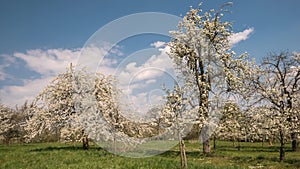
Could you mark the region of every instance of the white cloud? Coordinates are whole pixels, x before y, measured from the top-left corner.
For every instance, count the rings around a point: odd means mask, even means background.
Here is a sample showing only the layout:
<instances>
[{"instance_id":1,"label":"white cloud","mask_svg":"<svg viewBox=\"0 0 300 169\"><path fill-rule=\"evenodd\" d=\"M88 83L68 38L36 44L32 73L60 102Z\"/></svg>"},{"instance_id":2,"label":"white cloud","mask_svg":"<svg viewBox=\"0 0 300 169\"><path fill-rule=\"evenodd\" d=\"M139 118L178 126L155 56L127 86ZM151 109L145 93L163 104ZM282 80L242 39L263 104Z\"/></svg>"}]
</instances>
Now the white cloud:
<instances>
[{"instance_id":1,"label":"white cloud","mask_svg":"<svg viewBox=\"0 0 300 169\"><path fill-rule=\"evenodd\" d=\"M165 69L163 69L156 67L147 67L143 69L132 77L134 82L139 81L151 79L154 79L158 77L163 75L165 71Z\"/></svg>"},{"instance_id":2,"label":"white cloud","mask_svg":"<svg viewBox=\"0 0 300 169\"><path fill-rule=\"evenodd\" d=\"M121 81L128 81L129 78L132 79L134 78L134 82L135 81L147 80L156 78L160 76L164 73L169 72L169 70L173 68L173 66L172 62L167 53L170 51L169 47L166 47L162 48L158 48L159 54L150 56L143 64L139 65L134 61L131 62L126 65L124 70L122 70L119 74L119 79L121 79Z\"/></svg>"},{"instance_id":3,"label":"white cloud","mask_svg":"<svg viewBox=\"0 0 300 169\"><path fill-rule=\"evenodd\" d=\"M0 55L0 61L1 59L3 63L1 63L0 68L0 81L3 81L7 79L12 79L11 75L6 72L5 69L9 67L13 64L16 63L16 59L15 58L8 55Z\"/></svg>"},{"instance_id":4,"label":"white cloud","mask_svg":"<svg viewBox=\"0 0 300 169\"><path fill-rule=\"evenodd\" d=\"M16 62L16 58L23 60L26 64L25 67L41 75L41 77L36 79L20 79L18 80L24 84L18 85L2 86L0 92L1 102L10 106L13 106L17 104L23 104L25 100L31 100L35 98L54 77L61 73L65 72L70 63L74 65L78 63L82 66L88 66L81 63L89 63L98 64L98 62L90 58L96 56L97 56L98 60L101 55L107 54L108 47L106 47L102 49L96 49L94 48L89 51L85 48L84 53L86 58L84 58L86 62L81 62L82 52L80 48L74 49L51 49L43 50L41 49L29 50L23 53L17 52L11 55L0 55L5 59L6 59L4 63L0 65L0 80L4 79L10 75L3 71L2 71L5 67L9 67L11 63ZM115 70L109 66L118 63L113 59L103 59L101 63L105 65L105 69L102 69L99 71L109 73ZM116 48L112 52L117 55L122 55ZM79 55L81 57L78 59Z\"/></svg>"},{"instance_id":5,"label":"white cloud","mask_svg":"<svg viewBox=\"0 0 300 169\"><path fill-rule=\"evenodd\" d=\"M142 51L138 53L137 57L129 57L125 59L126 63L118 68L116 73L119 84L119 88L122 90L124 95L126 96L124 100L123 96L120 101L126 105L127 109L129 104L133 106L131 109L144 115L154 104L161 104L162 96L163 92L157 92L161 90L162 84L163 84L175 81L172 79L170 80L174 73L172 61L167 54L170 50L168 46L164 46L157 49L151 50ZM144 62L137 61L138 59L145 60Z\"/></svg>"},{"instance_id":6,"label":"white cloud","mask_svg":"<svg viewBox=\"0 0 300 169\"><path fill-rule=\"evenodd\" d=\"M170 50L169 47L164 47L156 50L156 52L159 51L159 53L157 54L151 55L151 51L150 54L146 52L145 56L141 56L143 55L143 53L138 57L145 57L149 58L144 62L145 63L139 64L134 60L138 58L128 58L133 60L127 61L130 62L126 64L123 69L121 68L117 70L117 77L119 82L122 89L125 90L126 94L132 94L133 90L138 89L147 88L151 83L151 85L159 82L158 79L159 78L163 76L172 74L173 72L173 66L172 62L167 53Z\"/></svg>"},{"instance_id":7,"label":"white cloud","mask_svg":"<svg viewBox=\"0 0 300 169\"><path fill-rule=\"evenodd\" d=\"M122 52L119 51L119 46L115 46L113 49L113 46L111 44L105 43L100 47L93 45L86 47L84 47L81 51L80 56L77 63L79 67L83 67L92 72L97 71L107 71L106 69L110 67L112 66L110 65L116 64L116 60L109 58L104 57L109 54L112 54L117 56L121 56L123 55ZM102 68L101 70L99 69Z\"/></svg>"},{"instance_id":8,"label":"white cloud","mask_svg":"<svg viewBox=\"0 0 300 169\"><path fill-rule=\"evenodd\" d=\"M143 66L144 67L155 67L164 69L168 69L173 67L172 62L167 53L171 50L170 49L167 45L167 47L161 48L159 48L160 53L159 55L155 55L151 56Z\"/></svg>"},{"instance_id":9,"label":"white cloud","mask_svg":"<svg viewBox=\"0 0 300 169\"><path fill-rule=\"evenodd\" d=\"M136 62L132 62L128 64L127 63L125 70L129 72L134 72L138 70L137 65L137 63Z\"/></svg>"},{"instance_id":10,"label":"white cloud","mask_svg":"<svg viewBox=\"0 0 300 169\"><path fill-rule=\"evenodd\" d=\"M0 65L0 81L1 81L6 79L7 75L4 71L4 66Z\"/></svg>"},{"instance_id":11,"label":"white cloud","mask_svg":"<svg viewBox=\"0 0 300 169\"><path fill-rule=\"evenodd\" d=\"M33 50L29 50L24 53L17 52L10 56L4 55L10 59L10 61L16 63L16 58L23 60L25 63L27 68L41 75L41 77L36 79L18 79L24 84L20 85L3 86L0 90L1 101L5 104L12 106L17 105L15 104L21 105L27 100L31 101L38 95L51 80L60 73L64 72L70 63L76 63L78 55L80 54L80 49L50 49L46 50L37 49ZM5 63L9 63L8 61Z\"/></svg>"},{"instance_id":12,"label":"white cloud","mask_svg":"<svg viewBox=\"0 0 300 169\"><path fill-rule=\"evenodd\" d=\"M152 80L148 80L147 79L146 84L148 84L156 83L158 81L155 79L150 79Z\"/></svg>"},{"instance_id":13,"label":"white cloud","mask_svg":"<svg viewBox=\"0 0 300 169\"><path fill-rule=\"evenodd\" d=\"M25 53L14 53L14 57L21 59L25 61L29 69L38 73L45 77L52 76L56 76L57 74L62 72L66 70L66 66L67 68L70 63L76 63L78 57L80 53L80 49L50 49L46 50L37 49L33 50L29 50Z\"/></svg>"},{"instance_id":14,"label":"white cloud","mask_svg":"<svg viewBox=\"0 0 300 169\"><path fill-rule=\"evenodd\" d=\"M159 48L164 46L165 44L166 46L166 42L158 41L153 43L150 45L156 48Z\"/></svg>"},{"instance_id":15,"label":"white cloud","mask_svg":"<svg viewBox=\"0 0 300 169\"><path fill-rule=\"evenodd\" d=\"M26 80L22 86L12 85L14 86L7 86L3 87L0 91L1 100L4 104L14 107L12 106L18 105L22 105L26 100L30 101L34 99L39 93L39 92L43 90L46 85L54 78L52 77L47 77L47 78L31 80Z\"/></svg>"},{"instance_id":16,"label":"white cloud","mask_svg":"<svg viewBox=\"0 0 300 169\"><path fill-rule=\"evenodd\" d=\"M250 34L254 31L254 28L249 28L241 32L235 33L229 38L230 44L232 46L236 44L249 38Z\"/></svg>"}]
</instances>

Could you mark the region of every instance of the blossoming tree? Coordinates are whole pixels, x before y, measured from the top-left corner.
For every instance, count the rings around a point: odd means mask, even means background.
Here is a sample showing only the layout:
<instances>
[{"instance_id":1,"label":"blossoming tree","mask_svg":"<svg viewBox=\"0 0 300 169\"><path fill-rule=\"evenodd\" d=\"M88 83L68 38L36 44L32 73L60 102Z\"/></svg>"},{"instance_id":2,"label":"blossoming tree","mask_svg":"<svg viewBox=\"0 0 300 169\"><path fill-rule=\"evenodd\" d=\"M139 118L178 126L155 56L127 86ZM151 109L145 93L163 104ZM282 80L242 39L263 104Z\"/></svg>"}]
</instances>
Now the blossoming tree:
<instances>
[{"instance_id":1,"label":"blossoming tree","mask_svg":"<svg viewBox=\"0 0 300 169\"><path fill-rule=\"evenodd\" d=\"M73 92L73 68L72 66L64 73L60 74L54 79L50 83L36 98L33 102L35 108L32 112L32 116L27 122L25 127L28 132L27 139L29 141L37 137L41 136L41 134L47 131L53 133L59 133L62 139L68 140L69 139L77 139L77 135L72 138L69 137L72 135L70 131L75 132L73 129L67 129L70 125L75 113L74 106L74 102L72 98ZM68 131L69 136L62 133Z\"/></svg>"},{"instance_id":2,"label":"blossoming tree","mask_svg":"<svg viewBox=\"0 0 300 169\"><path fill-rule=\"evenodd\" d=\"M185 77L184 81L184 85L191 87L189 94L197 95L191 102L198 106L198 120L199 128L202 130L201 139L203 143L203 150L204 154L210 154L210 141L209 139L211 131L209 122L211 111L209 110L215 102L212 102L212 98L217 98L220 93L228 92L232 92L239 88L242 89L243 87L242 79L251 74L248 64L249 64L246 60L246 55L236 56L232 50L229 42L229 38L232 34L230 22L222 22L223 8L230 4L225 4L217 11L212 10L203 14L200 8L195 9L191 8L190 10L179 24L177 31L171 31L172 40L169 44L171 49L170 53L170 57L175 64L179 72ZM189 71L184 70L188 67Z\"/></svg>"},{"instance_id":3,"label":"blossoming tree","mask_svg":"<svg viewBox=\"0 0 300 169\"><path fill-rule=\"evenodd\" d=\"M64 141L78 141L82 140L83 144L83 148L87 149L89 137L96 142L103 142L110 143L116 141L122 142L123 145L137 144L139 138L155 135L155 124L150 124L132 121L125 116L120 111L118 106L122 103L117 102L118 89L115 87L113 78L109 76L105 76L100 73L94 73L88 72L83 69L76 69L71 65L66 72L58 75L38 96L34 101L31 111L31 117L27 122L25 127L28 132L27 139L29 141L40 136L44 133L56 133L60 136L59 140Z\"/></svg>"},{"instance_id":4,"label":"blossoming tree","mask_svg":"<svg viewBox=\"0 0 300 169\"><path fill-rule=\"evenodd\" d=\"M12 116L16 116L14 111L11 109L1 104L0 107L0 136L2 136L6 144L9 144L10 139L16 135L18 130L16 129L17 127L16 119Z\"/></svg>"},{"instance_id":5,"label":"blossoming tree","mask_svg":"<svg viewBox=\"0 0 300 169\"><path fill-rule=\"evenodd\" d=\"M15 109L13 109L9 107L2 104L0 104L0 137L2 136L4 140L5 143L8 144L10 143L11 139L16 139L21 142L23 141L25 133L24 129L24 125L26 121L26 120L29 116L28 110L33 106L31 105L27 105L26 101L25 104L20 107L18 107Z\"/></svg>"},{"instance_id":6,"label":"blossoming tree","mask_svg":"<svg viewBox=\"0 0 300 169\"><path fill-rule=\"evenodd\" d=\"M265 105L271 113L268 113L269 117L263 117L272 119L272 122L270 124L274 128L276 128L276 132L280 141L280 161L283 161L285 156L285 144L287 140L289 135L291 135L292 141L292 147L295 152L297 149L297 135L299 132L299 110L300 84L300 54L296 53L291 54L286 52L282 52L278 54L272 54L264 59L255 77L252 82L253 88L255 92L252 98L256 103Z\"/></svg>"}]
</instances>

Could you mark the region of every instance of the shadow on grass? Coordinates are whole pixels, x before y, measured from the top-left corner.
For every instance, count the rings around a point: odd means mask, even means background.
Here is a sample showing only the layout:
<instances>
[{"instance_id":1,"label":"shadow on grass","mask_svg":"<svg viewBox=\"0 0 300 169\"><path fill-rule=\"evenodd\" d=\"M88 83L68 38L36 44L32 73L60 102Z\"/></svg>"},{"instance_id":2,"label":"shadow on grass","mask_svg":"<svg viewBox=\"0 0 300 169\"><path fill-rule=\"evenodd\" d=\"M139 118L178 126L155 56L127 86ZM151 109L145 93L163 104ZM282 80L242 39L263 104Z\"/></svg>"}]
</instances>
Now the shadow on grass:
<instances>
[{"instance_id":1,"label":"shadow on grass","mask_svg":"<svg viewBox=\"0 0 300 169\"><path fill-rule=\"evenodd\" d=\"M159 156L164 157L173 157L175 158L180 156L180 152L178 151L171 150L167 151L159 155ZM195 158L199 158L203 156L199 151L186 151L186 156L188 157Z\"/></svg>"},{"instance_id":2,"label":"shadow on grass","mask_svg":"<svg viewBox=\"0 0 300 169\"><path fill-rule=\"evenodd\" d=\"M300 159L286 159L285 162L293 165L297 167L298 168L300 168Z\"/></svg>"},{"instance_id":3,"label":"shadow on grass","mask_svg":"<svg viewBox=\"0 0 300 169\"><path fill-rule=\"evenodd\" d=\"M240 150L238 150L238 147L221 146L220 146L216 148L216 150L223 151L229 151L246 152L279 152L280 148L279 146L272 146L258 147L260 146L254 147L240 146ZM292 152L292 150L286 147L286 152Z\"/></svg>"},{"instance_id":4,"label":"shadow on grass","mask_svg":"<svg viewBox=\"0 0 300 169\"><path fill-rule=\"evenodd\" d=\"M47 146L49 147L39 148L38 148L30 150L30 152L36 152L51 151L63 150L74 151L81 151L81 150L83 151L84 149L82 147L78 146L61 146L63 147L59 146ZM98 150L96 151L102 150L104 150L100 147L90 147L89 150ZM86 151L88 151L88 150L84 150Z\"/></svg>"}]
</instances>

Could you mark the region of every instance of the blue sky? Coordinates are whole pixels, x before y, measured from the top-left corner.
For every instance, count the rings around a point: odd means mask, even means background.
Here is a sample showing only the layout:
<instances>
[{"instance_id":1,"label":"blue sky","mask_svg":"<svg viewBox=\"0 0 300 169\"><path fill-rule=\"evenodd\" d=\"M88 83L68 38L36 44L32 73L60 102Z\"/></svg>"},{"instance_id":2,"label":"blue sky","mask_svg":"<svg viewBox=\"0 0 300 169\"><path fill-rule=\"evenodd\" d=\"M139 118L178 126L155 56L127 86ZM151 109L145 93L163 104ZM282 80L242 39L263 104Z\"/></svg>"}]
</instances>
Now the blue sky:
<instances>
[{"instance_id":1,"label":"blue sky","mask_svg":"<svg viewBox=\"0 0 300 169\"><path fill-rule=\"evenodd\" d=\"M70 61L76 62L76 58L72 55L78 55L80 50L93 33L106 24L114 20L127 15L142 12L162 12L178 16L183 15L189 10L189 6L196 6L202 1L190 0L166 0L162 1L156 0L143 1L133 0L88 1L68 0L55 0L51 1L29 0L25 1L15 0L0 0L0 94L1 102L9 105L20 104L27 99L31 99L58 73L63 72ZM232 7L227 8L232 12L226 14L226 19L233 22L233 29L235 33L251 30L245 37L243 41L239 40L234 46L234 50L238 53L247 51L251 56L259 60L270 52L277 52L282 50L299 51L300 27L300 1L294 0L235 0ZM120 55L127 55L152 43L165 40L167 38L152 36L147 36L140 38L137 36L130 41L128 46L120 46L117 50ZM229 1L219 0L203 0L203 10L206 11L212 8L216 8ZM51 56L55 56L56 60L51 60Z\"/></svg>"}]
</instances>

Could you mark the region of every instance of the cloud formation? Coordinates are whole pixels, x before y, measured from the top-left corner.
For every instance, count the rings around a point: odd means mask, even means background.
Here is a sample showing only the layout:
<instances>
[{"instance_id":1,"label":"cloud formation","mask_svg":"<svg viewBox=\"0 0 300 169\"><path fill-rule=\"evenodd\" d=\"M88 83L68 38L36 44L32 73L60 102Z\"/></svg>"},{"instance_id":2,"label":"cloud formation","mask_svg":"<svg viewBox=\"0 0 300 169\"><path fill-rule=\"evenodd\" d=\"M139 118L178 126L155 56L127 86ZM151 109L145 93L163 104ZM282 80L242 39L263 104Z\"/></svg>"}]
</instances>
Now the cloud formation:
<instances>
[{"instance_id":1,"label":"cloud formation","mask_svg":"<svg viewBox=\"0 0 300 169\"><path fill-rule=\"evenodd\" d=\"M45 78L30 80L25 80L23 81L23 85L18 85L4 86L0 91L1 100L3 103L12 107L16 105L22 105L26 100L31 101L37 96L39 92L41 92L44 88L53 78L54 77L45 77Z\"/></svg>"},{"instance_id":2,"label":"cloud formation","mask_svg":"<svg viewBox=\"0 0 300 169\"><path fill-rule=\"evenodd\" d=\"M7 73L6 73L5 69L10 67L11 65L15 63L15 61L16 61L14 57L10 57L9 55L0 55L0 61L3 61L0 64L0 81L3 81L7 79L11 79L12 77Z\"/></svg>"},{"instance_id":3,"label":"cloud formation","mask_svg":"<svg viewBox=\"0 0 300 169\"><path fill-rule=\"evenodd\" d=\"M78 57L80 53L80 49L51 49L45 50L38 49L34 50L29 50L25 53L14 53L14 57L18 58L26 62L26 64L30 70L34 71L40 74L45 77L54 76L66 70L66 67L71 63L76 63Z\"/></svg>"},{"instance_id":4,"label":"cloud formation","mask_svg":"<svg viewBox=\"0 0 300 169\"><path fill-rule=\"evenodd\" d=\"M21 105L27 100L33 100L44 88L52 79L60 73L65 72L70 63L76 63L79 55L80 55L80 48L72 49L63 49L49 49L43 50L41 49L29 50L23 53L19 52L16 52L11 55L1 55L2 58L6 58L4 64L0 65L0 69L3 69L4 66L8 67L13 64L18 64L25 67L23 68L36 73L40 75L39 78L29 79L25 77L17 79L18 84L3 86L0 91L1 102L10 106ZM9 72L5 72L1 70L0 76L0 80L7 80L7 77L10 76ZM24 72L13 72L16 73L21 74ZM25 66L20 64L24 62Z\"/></svg>"},{"instance_id":5,"label":"cloud formation","mask_svg":"<svg viewBox=\"0 0 300 169\"><path fill-rule=\"evenodd\" d=\"M4 66L0 65L0 81L3 80L5 80L7 76L5 72L4 71Z\"/></svg>"},{"instance_id":6,"label":"cloud formation","mask_svg":"<svg viewBox=\"0 0 300 169\"><path fill-rule=\"evenodd\" d=\"M132 94L133 90L142 88L146 87L151 84L159 82L157 79L167 75L173 72L173 66L172 62L167 53L170 49L166 45L165 47L159 48L152 52L147 51L141 52L135 57L130 57L126 58L127 62L125 66L117 69L116 75L122 87L126 88L126 94ZM145 62L138 64L137 62L138 57L142 57L146 58ZM158 54L153 54L156 52Z\"/></svg>"},{"instance_id":7,"label":"cloud formation","mask_svg":"<svg viewBox=\"0 0 300 169\"><path fill-rule=\"evenodd\" d=\"M164 46L165 44L166 46L166 42L158 41L155 42L150 45L156 48L159 48Z\"/></svg>"},{"instance_id":8,"label":"cloud formation","mask_svg":"<svg viewBox=\"0 0 300 169\"><path fill-rule=\"evenodd\" d=\"M235 33L229 38L230 44L232 46L236 45L236 44L249 38L250 34L253 33L254 29L255 28L248 28L241 32Z\"/></svg>"}]
</instances>

